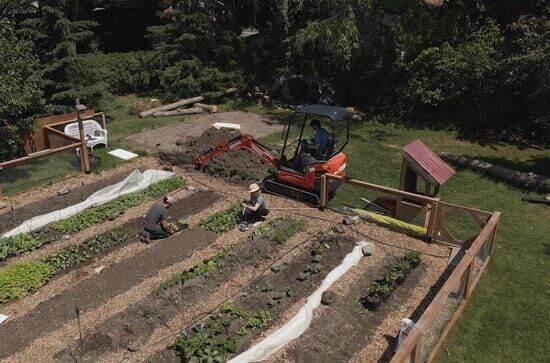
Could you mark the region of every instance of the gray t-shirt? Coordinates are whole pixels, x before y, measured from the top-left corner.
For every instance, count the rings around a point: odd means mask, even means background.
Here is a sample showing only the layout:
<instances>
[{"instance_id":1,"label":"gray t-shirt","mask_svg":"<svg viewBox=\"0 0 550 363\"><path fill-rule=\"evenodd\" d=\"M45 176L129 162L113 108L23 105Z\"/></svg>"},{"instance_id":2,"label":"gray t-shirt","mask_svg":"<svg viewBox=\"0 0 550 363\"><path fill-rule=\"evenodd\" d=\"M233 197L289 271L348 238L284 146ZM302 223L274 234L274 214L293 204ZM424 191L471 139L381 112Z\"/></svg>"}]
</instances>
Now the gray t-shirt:
<instances>
[{"instance_id":1,"label":"gray t-shirt","mask_svg":"<svg viewBox=\"0 0 550 363\"><path fill-rule=\"evenodd\" d=\"M256 204L260 204L260 206L266 208L264 209L268 209L267 204L267 203L263 197L259 196L260 197L252 197L249 202L251 206L255 206Z\"/></svg>"},{"instance_id":2,"label":"gray t-shirt","mask_svg":"<svg viewBox=\"0 0 550 363\"><path fill-rule=\"evenodd\" d=\"M149 229L154 229L158 228L160 222L168 217L168 212L164 205L160 203L156 203L150 208L145 217L144 222L144 228Z\"/></svg>"}]
</instances>

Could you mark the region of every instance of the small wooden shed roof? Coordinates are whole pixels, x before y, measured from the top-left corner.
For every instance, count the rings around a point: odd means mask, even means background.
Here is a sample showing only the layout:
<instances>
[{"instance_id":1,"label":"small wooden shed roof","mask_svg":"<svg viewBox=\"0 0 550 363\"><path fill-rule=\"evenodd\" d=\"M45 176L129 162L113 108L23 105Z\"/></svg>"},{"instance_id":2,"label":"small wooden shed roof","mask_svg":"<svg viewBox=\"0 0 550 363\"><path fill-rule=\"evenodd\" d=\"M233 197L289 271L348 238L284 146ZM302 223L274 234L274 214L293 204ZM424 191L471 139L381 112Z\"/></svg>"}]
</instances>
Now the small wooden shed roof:
<instances>
[{"instance_id":1,"label":"small wooden shed roof","mask_svg":"<svg viewBox=\"0 0 550 363\"><path fill-rule=\"evenodd\" d=\"M404 157L415 171L430 182L429 183L442 185L452 177L456 172L421 141L417 139L404 147Z\"/></svg>"}]
</instances>

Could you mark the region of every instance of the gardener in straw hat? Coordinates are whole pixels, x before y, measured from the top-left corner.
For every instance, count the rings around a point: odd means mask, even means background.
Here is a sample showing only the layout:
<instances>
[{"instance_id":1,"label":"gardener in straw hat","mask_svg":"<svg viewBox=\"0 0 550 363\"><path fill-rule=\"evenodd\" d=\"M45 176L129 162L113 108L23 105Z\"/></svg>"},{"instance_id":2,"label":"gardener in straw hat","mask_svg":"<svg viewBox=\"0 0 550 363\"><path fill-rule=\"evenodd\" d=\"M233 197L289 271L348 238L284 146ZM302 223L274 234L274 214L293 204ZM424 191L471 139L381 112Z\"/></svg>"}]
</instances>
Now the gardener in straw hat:
<instances>
[{"instance_id":1,"label":"gardener in straw hat","mask_svg":"<svg viewBox=\"0 0 550 363\"><path fill-rule=\"evenodd\" d=\"M173 234L174 232L167 220L168 216L168 209L175 203L175 199L170 196L164 196L164 197L161 203L155 203L149 210L145 216L143 226L144 228L140 235L140 241L147 243L151 240L163 239Z\"/></svg>"},{"instance_id":2,"label":"gardener in straw hat","mask_svg":"<svg viewBox=\"0 0 550 363\"><path fill-rule=\"evenodd\" d=\"M269 210L266 202L264 198L260 195L261 193L259 185L254 183L249 186L250 198L249 200L245 200L242 204L244 208L243 216L245 221L253 223L262 220L269 214Z\"/></svg>"}]
</instances>

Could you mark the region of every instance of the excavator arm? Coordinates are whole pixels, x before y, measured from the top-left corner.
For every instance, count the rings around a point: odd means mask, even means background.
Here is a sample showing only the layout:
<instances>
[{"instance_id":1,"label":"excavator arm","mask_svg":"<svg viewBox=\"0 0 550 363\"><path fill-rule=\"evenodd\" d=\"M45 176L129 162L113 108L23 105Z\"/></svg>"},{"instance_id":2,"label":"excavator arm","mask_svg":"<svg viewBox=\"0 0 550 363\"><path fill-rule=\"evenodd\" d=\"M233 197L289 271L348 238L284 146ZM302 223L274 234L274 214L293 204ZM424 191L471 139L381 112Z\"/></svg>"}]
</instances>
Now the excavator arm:
<instances>
[{"instance_id":1,"label":"excavator arm","mask_svg":"<svg viewBox=\"0 0 550 363\"><path fill-rule=\"evenodd\" d=\"M208 161L217 156L226 152L229 152L236 149L248 150L257 154L264 161L273 165L277 166L279 161L277 154L268 147L262 144L253 138L252 135L246 134L241 134L241 135L230 140L224 143L220 144L200 155L196 159L196 165L200 167L204 166Z\"/></svg>"}]
</instances>

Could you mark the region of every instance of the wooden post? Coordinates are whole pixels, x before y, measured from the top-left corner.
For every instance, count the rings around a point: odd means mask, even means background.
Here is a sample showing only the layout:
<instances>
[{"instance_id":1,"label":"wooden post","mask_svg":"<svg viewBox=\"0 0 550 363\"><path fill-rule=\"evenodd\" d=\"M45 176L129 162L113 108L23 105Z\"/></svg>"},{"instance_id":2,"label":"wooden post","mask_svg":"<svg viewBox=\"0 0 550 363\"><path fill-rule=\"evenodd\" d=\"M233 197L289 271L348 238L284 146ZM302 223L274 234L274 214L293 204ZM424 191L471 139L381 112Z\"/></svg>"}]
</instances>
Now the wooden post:
<instances>
[{"instance_id":1,"label":"wooden post","mask_svg":"<svg viewBox=\"0 0 550 363\"><path fill-rule=\"evenodd\" d=\"M427 242L431 243L434 237L434 234L437 233L437 227L439 222L439 218L441 211L441 209L439 201L436 202L428 204L431 206L429 212L429 216L427 228Z\"/></svg>"},{"instance_id":2,"label":"wooden post","mask_svg":"<svg viewBox=\"0 0 550 363\"><path fill-rule=\"evenodd\" d=\"M106 129L106 117L104 112L101 113L102 121L102 125L103 129L107 130Z\"/></svg>"},{"instance_id":3,"label":"wooden post","mask_svg":"<svg viewBox=\"0 0 550 363\"><path fill-rule=\"evenodd\" d=\"M328 187L327 182L328 184L327 176L322 174L321 179L321 192L320 190L321 198L320 204L321 209L327 208L326 207L328 203Z\"/></svg>"},{"instance_id":4,"label":"wooden post","mask_svg":"<svg viewBox=\"0 0 550 363\"><path fill-rule=\"evenodd\" d=\"M411 362L414 363L423 363L423 358L422 360L423 352L423 334L420 334L412 353L412 358Z\"/></svg>"},{"instance_id":5,"label":"wooden post","mask_svg":"<svg viewBox=\"0 0 550 363\"><path fill-rule=\"evenodd\" d=\"M475 261L475 255L470 262L466 270L466 276L463 295L464 299L467 300L470 296L472 291L471 287L473 279L473 273Z\"/></svg>"},{"instance_id":6,"label":"wooden post","mask_svg":"<svg viewBox=\"0 0 550 363\"><path fill-rule=\"evenodd\" d=\"M80 153L81 163L81 168L83 172L87 173L87 174L91 172L89 157L86 140L84 132L82 119L80 114L85 111L86 107L80 104L80 101L77 97L75 106L80 135L81 145Z\"/></svg>"}]
</instances>

